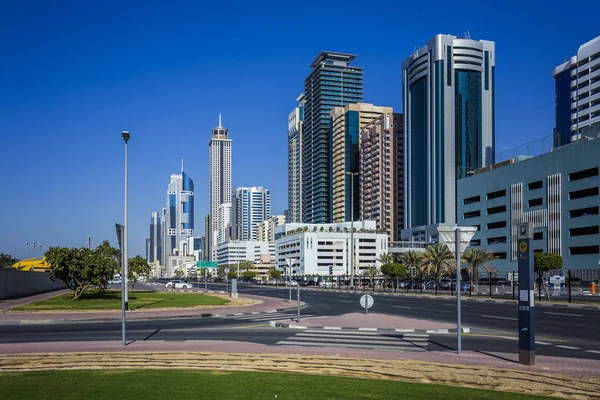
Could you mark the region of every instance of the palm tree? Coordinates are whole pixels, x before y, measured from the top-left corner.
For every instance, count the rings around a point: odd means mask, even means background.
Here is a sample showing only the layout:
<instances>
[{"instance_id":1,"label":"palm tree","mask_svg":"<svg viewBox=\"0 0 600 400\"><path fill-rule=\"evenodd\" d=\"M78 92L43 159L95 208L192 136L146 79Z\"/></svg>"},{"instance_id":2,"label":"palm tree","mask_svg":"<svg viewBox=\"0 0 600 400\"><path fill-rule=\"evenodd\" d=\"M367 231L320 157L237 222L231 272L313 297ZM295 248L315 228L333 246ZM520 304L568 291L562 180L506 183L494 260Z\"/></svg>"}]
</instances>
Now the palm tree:
<instances>
[{"instance_id":1,"label":"palm tree","mask_svg":"<svg viewBox=\"0 0 600 400\"><path fill-rule=\"evenodd\" d=\"M414 250L410 250L403 254L402 254L400 258L402 263L406 266L409 271L414 269L419 272L421 283L422 285L422 277L423 279L421 267L423 263L423 253ZM411 279L412 284L412 272L410 275Z\"/></svg>"},{"instance_id":2,"label":"palm tree","mask_svg":"<svg viewBox=\"0 0 600 400\"><path fill-rule=\"evenodd\" d=\"M450 270L455 262L452 252L443 244L437 243L437 244L428 246L423 256L423 263L422 268L424 272L434 275L436 282L435 292L436 296L441 276Z\"/></svg>"},{"instance_id":3,"label":"palm tree","mask_svg":"<svg viewBox=\"0 0 600 400\"><path fill-rule=\"evenodd\" d=\"M393 262L393 258L392 254L388 253L384 253L379 256L378 260L382 265L385 264L391 263Z\"/></svg>"},{"instance_id":4,"label":"palm tree","mask_svg":"<svg viewBox=\"0 0 600 400\"><path fill-rule=\"evenodd\" d=\"M375 266L367 266L364 272L364 275L368 277L370 280L371 285L373 289L373 291L375 290L374 281L375 277L377 276L379 272L377 267Z\"/></svg>"},{"instance_id":5,"label":"palm tree","mask_svg":"<svg viewBox=\"0 0 600 400\"><path fill-rule=\"evenodd\" d=\"M461 261L467 263L471 272L470 271L470 276L472 280L471 284L474 285L475 292L478 292L479 272L479 268L485 264L496 259L496 258L491 251L483 249L476 247L468 250L462 254Z\"/></svg>"}]
</instances>

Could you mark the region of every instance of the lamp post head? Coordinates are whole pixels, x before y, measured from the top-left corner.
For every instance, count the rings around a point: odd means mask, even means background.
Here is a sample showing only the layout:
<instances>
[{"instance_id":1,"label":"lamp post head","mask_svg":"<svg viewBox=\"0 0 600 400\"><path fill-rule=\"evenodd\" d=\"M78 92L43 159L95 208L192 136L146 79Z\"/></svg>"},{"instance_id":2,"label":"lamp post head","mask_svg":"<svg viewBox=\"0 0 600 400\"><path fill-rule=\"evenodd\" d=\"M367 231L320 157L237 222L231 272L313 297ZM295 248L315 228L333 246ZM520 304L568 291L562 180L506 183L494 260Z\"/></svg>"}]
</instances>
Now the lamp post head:
<instances>
[{"instance_id":1,"label":"lamp post head","mask_svg":"<svg viewBox=\"0 0 600 400\"><path fill-rule=\"evenodd\" d=\"M122 131L122 136L123 140L127 143L127 142L130 138L130 135L128 131Z\"/></svg>"}]
</instances>

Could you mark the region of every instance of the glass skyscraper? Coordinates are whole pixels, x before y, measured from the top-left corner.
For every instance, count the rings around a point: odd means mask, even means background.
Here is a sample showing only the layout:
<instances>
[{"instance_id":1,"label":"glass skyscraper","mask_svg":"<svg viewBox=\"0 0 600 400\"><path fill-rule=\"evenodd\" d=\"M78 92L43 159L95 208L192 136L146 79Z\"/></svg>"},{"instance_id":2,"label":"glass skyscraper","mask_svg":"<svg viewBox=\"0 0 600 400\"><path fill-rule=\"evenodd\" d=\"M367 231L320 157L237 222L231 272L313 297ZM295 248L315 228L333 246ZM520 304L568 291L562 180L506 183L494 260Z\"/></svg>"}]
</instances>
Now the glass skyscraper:
<instances>
[{"instance_id":1,"label":"glass skyscraper","mask_svg":"<svg viewBox=\"0 0 600 400\"><path fill-rule=\"evenodd\" d=\"M350 66L351 62L355 59L356 55L322 51L311 65L312 71L305 81L304 116L302 132L302 221L306 223L328 223L332 220L331 203L332 190L331 185L331 135L330 112L335 106L342 107L347 104L361 102L363 97L363 67Z\"/></svg>"},{"instance_id":2,"label":"glass skyscraper","mask_svg":"<svg viewBox=\"0 0 600 400\"><path fill-rule=\"evenodd\" d=\"M167 193L167 206L164 210L163 221L165 225L164 230L162 252L166 262L162 265L167 265L168 261L168 256L175 255L182 255L183 253L180 246L187 246L187 238L194 236L194 185L192 180L183 170L183 164L181 174L175 174L171 175Z\"/></svg>"},{"instance_id":3,"label":"glass skyscraper","mask_svg":"<svg viewBox=\"0 0 600 400\"><path fill-rule=\"evenodd\" d=\"M258 236L258 224L268 219L271 215L271 202L269 190L259 187L241 187L235 189L232 194L231 213L232 240L239 241L257 240Z\"/></svg>"},{"instance_id":4,"label":"glass skyscraper","mask_svg":"<svg viewBox=\"0 0 600 400\"><path fill-rule=\"evenodd\" d=\"M403 62L403 98L405 123L404 136L404 217L405 229L439 223L456 223L456 182L470 174L474 170L494 163L495 129L494 101L495 43L490 41L479 41L447 35L438 35Z\"/></svg>"}]
</instances>

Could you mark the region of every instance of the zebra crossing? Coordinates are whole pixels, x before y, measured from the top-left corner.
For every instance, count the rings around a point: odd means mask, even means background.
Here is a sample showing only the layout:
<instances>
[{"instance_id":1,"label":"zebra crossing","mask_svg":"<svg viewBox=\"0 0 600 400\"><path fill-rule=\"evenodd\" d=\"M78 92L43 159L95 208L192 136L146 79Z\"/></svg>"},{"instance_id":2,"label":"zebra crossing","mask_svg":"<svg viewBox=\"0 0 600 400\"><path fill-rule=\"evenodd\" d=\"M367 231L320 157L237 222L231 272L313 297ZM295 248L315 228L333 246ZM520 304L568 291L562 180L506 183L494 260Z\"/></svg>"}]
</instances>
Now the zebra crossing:
<instances>
[{"instance_id":1,"label":"zebra crossing","mask_svg":"<svg viewBox=\"0 0 600 400\"><path fill-rule=\"evenodd\" d=\"M429 338L429 334L425 333L393 333L347 330L305 329L283 340L276 343L277 345L288 346L315 347L337 347L362 349L423 352L427 350Z\"/></svg>"},{"instance_id":2,"label":"zebra crossing","mask_svg":"<svg viewBox=\"0 0 600 400\"><path fill-rule=\"evenodd\" d=\"M297 318L297 313L289 312L255 312L253 313L244 313L224 315L219 316L219 318L223 318L239 320L243 320L255 322L261 322L276 321L289 320ZM303 318L311 317L315 315L309 314L303 314L302 317Z\"/></svg>"}]
</instances>

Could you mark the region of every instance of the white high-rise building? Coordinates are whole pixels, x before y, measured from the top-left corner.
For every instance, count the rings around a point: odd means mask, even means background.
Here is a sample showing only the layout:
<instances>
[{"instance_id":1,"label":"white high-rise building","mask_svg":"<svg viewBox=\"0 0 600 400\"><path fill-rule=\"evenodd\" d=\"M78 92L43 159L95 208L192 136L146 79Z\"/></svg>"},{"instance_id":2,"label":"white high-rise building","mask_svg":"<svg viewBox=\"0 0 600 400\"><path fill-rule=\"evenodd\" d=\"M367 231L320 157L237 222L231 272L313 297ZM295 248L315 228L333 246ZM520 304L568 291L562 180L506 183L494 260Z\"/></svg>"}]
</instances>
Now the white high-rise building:
<instances>
[{"instance_id":1,"label":"white high-rise building","mask_svg":"<svg viewBox=\"0 0 600 400\"><path fill-rule=\"evenodd\" d=\"M258 224L271 216L270 201L270 195L268 190L261 187L241 187L235 189L232 198L232 240L239 240L243 241L252 240L257 240L258 234Z\"/></svg>"},{"instance_id":2,"label":"white high-rise building","mask_svg":"<svg viewBox=\"0 0 600 400\"><path fill-rule=\"evenodd\" d=\"M217 245L227 241L228 239L227 233L227 229L231 221L231 203L224 203L219 206L218 216L217 241Z\"/></svg>"},{"instance_id":3,"label":"white high-rise building","mask_svg":"<svg viewBox=\"0 0 600 400\"><path fill-rule=\"evenodd\" d=\"M218 235L218 221L219 205L226 203L231 203L231 154L232 140L228 138L228 129L222 126L221 115L219 113L219 126L212 129L212 136L209 145L209 163L210 197L209 232L205 233L208 241L208 254L204 256L209 260L214 260Z\"/></svg>"}]
</instances>

